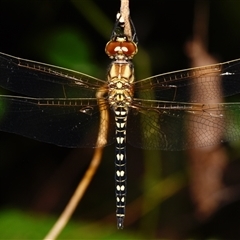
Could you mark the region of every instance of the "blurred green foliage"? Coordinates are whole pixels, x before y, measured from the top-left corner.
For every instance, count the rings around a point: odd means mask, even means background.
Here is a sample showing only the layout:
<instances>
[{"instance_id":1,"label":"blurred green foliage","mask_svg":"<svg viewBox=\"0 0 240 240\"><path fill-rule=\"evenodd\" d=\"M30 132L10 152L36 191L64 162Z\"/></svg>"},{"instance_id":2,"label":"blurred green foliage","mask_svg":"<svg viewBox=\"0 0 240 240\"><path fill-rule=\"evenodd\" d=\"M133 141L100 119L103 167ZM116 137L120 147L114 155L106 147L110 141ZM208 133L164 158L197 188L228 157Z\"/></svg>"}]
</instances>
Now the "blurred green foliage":
<instances>
[{"instance_id":1,"label":"blurred green foliage","mask_svg":"<svg viewBox=\"0 0 240 240\"><path fill-rule=\"evenodd\" d=\"M49 217L43 216L32 213L28 213L21 211L8 209L0 212L0 239L43 239L47 233L54 223L55 219ZM85 223L70 221L67 226L60 235L58 239L139 239L140 236L127 231L118 231L112 225L111 227L106 225L104 226L98 225L96 224L92 226Z\"/></svg>"}]
</instances>

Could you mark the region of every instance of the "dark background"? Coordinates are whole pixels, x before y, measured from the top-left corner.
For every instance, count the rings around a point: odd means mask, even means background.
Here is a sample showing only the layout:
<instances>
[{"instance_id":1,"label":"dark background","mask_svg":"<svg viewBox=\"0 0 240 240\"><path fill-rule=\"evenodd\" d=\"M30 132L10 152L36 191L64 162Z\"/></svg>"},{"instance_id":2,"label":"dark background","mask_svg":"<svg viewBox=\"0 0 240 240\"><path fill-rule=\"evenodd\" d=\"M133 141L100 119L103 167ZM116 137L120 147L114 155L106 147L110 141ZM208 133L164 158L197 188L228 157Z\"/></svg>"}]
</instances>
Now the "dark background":
<instances>
[{"instance_id":1,"label":"dark background","mask_svg":"<svg viewBox=\"0 0 240 240\"><path fill-rule=\"evenodd\" d=\"M104 79L109 60L104 51L105 44L109 39L114 22L116 13L119 9L120 1L86 0L73 1L61 0L20 0L0 0L0 51L11 55L70 68ZM21 210L37 219L41 216L51 215L58 216L64 207L87 168L93 153L93 149L67 149L48 144L38 142L8 133L1 132L0 137L0 212L5 213L13 209ZM166 195L153 210L141 218L141 212L147 205L142 207L136 215L136 219L124 229L142 238L172 238L176 239L187 238L206 238L215 237L222 239L239 237L240 213L240 202L236 200L213 213L211 217L200 221L194 217L194 206L189 195L188 184L188 169L185 152L172 152L144 151L128 146L127 152L128 160L128 198L129 203L143 194L153 181L159 182L168 177L180 172L184 178L176 178L177 189ZM146 1L130 0L131 16L136 28L139 40L139 53L135 61L137 79L160 73L189 67L190 61L186 55L184 45L192 37L195 1L151 0ZM114 146L108 146L105 150L102 163L73 218L86 224L101 220L110 215L106 225L102 226L103 231L109 228L115 230L114 163ZM222 62L240 57L239 41L240 37L240 17L239 13L240 1L234 0L209 0L209 7L208 50ZM232 175L232 167L237 176L239 151L237 143L229 146L231 159L225 174ZM21 232L12 220L11 224L14 230L2 236L11 238L13 232ZM5 225L0 223L0 239ZM2 223L7 221L2 217ZM41 237L47 233L43 231Z\"/></svg>"}]
</instances>

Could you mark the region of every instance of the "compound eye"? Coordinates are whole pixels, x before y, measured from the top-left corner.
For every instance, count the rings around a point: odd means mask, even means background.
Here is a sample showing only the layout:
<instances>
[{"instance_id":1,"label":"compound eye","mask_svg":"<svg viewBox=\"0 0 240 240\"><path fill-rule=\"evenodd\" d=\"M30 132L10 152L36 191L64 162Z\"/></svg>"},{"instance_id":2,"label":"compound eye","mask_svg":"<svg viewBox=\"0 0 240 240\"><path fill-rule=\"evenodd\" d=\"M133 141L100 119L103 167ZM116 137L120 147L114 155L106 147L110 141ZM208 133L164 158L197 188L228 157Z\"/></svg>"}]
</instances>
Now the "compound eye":
<instances>
[{"instance_id":1,"label":"compound eye","mask_svg":"<svg viewBox=\"0 0 240 240\"><path fill-rule=\"evenodd\" d=\"M136 54L137 52L137 47L135 43L131 42L123 42L122 45L122 49L124 53L128 56L132 56Z\"/></svg>"},{"instance_id":2,"label":"compound eye","mask_svg":"<svg viewBox=\"0 0 240 240\"><path fill-rule=\"evenodd\" d=\"M106 46L105 50L108 56L112 57L116 55L117 54L122 54L127 56L128 57L133 57L137 52L137 47L135 43L130 41L109 41Z\"/></svg>"}]
</instances>

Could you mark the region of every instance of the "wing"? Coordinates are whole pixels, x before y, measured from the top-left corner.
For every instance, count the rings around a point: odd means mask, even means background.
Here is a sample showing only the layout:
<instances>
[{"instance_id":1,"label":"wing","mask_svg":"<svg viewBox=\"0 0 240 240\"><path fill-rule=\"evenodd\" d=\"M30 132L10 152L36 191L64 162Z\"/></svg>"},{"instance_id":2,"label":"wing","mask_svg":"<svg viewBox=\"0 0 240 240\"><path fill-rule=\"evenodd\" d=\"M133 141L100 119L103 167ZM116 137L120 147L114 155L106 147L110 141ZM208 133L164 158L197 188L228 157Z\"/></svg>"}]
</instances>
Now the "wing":
<instances>
[{"instance_id":1,"label":"wing","mask_svg":"<svg viewBox=\"0 0 240 240\"><path fill-rule=\"evenodd\" d=\"M190 102L198 102L202 99L206 99L208 100L217 98L219 96L219 92L222 92L223 96L229 96L240 92L240 85L239 81L240 77L240 59L235 60L223 63L194 68L172 72L158 75L135 82L135 97L137 98L157 100L169 101ZM191 89L195 84L202 87L194 91L194 96L191 95Z\"/></svg>"},{"instance_id":2,"label":"wing","mask_svg":"<svg viewBox=\"0 0 240 240\"><path fill-rule=\"evenodd\" d=\"M55 66L15 57L2 53L0 53L0 86L11 91L28 96L34 97L49 98L81 98L90 98L95 97L96 89L97 89L105 84L105 81L100 80L82 73L67 69Z\"/></svg>"},{"instance_id":3,"label":"wing","mask_svg":"<svg viewBox=\"0 0 240 240\"><path fill-rule=\"evenodd\" d=\"M221 143L222 142L230 140L235 140L240 138L240 103L209 104L198 104L178 103L159 101L150 101L139 99L135 99L132 105L128 120L127 139L130 144L136 147L151 149L174 150L179 150L200 147L204 147Z\"/></svg>"},{"instance_id":4,"label":"wing","mask_svg":"<svg viewBox=\"0 0 240 240\"><path fill-rule=\"evenodd\" d=\"M96 146L97 137L98 137L100 117L98 105L96 99L60 99L46 98L42 99L38 98L33 98L10 96L0 96L0 130L3 131L19 134L33 139L66 147L92 147ZM112 112L109 110L110 120L107 125L109 129L108 136L108 144L112 143L115 139L114 134L114 121Z\"/></svg>"}]
</instances>

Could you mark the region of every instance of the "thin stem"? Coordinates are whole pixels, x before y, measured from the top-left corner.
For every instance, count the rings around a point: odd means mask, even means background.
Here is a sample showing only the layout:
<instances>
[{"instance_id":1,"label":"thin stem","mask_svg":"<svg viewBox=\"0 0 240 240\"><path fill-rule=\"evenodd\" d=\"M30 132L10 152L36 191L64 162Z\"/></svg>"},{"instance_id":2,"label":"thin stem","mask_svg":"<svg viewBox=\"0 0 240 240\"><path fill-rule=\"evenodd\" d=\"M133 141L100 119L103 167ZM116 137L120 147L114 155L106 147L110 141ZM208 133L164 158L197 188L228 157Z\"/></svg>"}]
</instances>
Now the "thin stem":
<instances>
[{"instance_id":1,"label":"thin stem","mask_svg":"<svg viewBox=\"0 0 240 240\"><path fill-rule=\"evenodd\" d=\"M125 24L124 30L124 34L125 34L131 38L132 38L131 26L130 23L129 19L130 15L129 2L129 0L121 0L121 2L120 13L124 20Z\"/></svg>"}]
</instances>

